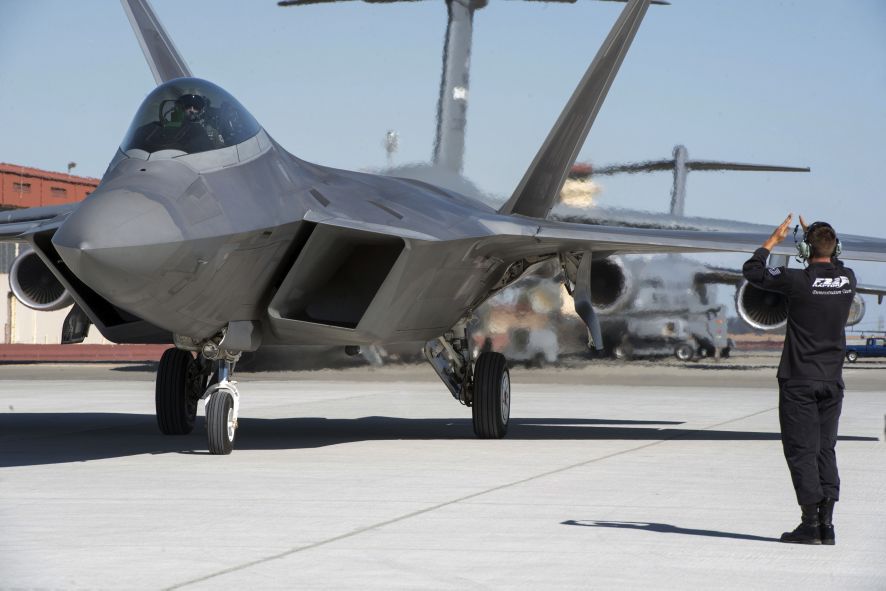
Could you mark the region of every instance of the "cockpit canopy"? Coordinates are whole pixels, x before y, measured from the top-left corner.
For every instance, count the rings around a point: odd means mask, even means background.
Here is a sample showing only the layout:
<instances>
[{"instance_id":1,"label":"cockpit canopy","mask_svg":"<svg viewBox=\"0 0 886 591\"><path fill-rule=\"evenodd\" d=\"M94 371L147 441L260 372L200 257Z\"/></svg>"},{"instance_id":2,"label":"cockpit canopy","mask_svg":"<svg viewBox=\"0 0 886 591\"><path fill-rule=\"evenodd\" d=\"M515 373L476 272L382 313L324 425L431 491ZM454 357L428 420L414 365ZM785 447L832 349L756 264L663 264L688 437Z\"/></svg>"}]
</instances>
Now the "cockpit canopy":
<instances>
[{"instance_id":1,"label":"cockpit canopy","mask_svg":"<svg viewBox=\"0 0 886 591\"><path fill-rule=\"evenodd\" d=\"M236 145L256 135L260 130L259 124L240 103L227 92L218 86L207 81L194 78L179 78L160 85L149 94L141 105L121 144L123 152L136 149L151 153L166 150L174 150L189 154L203 152Z\"/></svg>"}]
</instances>

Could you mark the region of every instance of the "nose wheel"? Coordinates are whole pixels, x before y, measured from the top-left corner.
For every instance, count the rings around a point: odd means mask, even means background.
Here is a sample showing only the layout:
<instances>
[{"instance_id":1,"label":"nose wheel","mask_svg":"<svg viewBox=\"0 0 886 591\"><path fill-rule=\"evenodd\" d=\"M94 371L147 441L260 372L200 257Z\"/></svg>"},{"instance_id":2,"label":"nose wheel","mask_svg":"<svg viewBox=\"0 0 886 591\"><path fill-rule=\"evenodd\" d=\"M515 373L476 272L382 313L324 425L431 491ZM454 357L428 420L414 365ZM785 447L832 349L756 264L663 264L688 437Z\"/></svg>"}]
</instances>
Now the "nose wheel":
<instances>
[{"instance_id":1,"label":"nose wheel","mask_svg":"<svg viewBox=\"0 0 886 591\"><path fill-rule=\"evenodd\" d=\"M237 428L237 412L239 405L239 394L236 389L235 383L226 381L212 386L207 392L206 407L206 427L209 452L214 455L227 455L232 452Z\"/></svg>"},{"instance_id":2,"label":"nose wheel","mask_svg":"<svg viewBox=\"0 0 886 591\"><path fill-rule=\"evenodd\" d=\"M206 427L209 452L214 455L227 455L232 452L238 426L239 403L240 397L236 382L230 379L239 354L234 357L227 357L217 360L216 376L218 380L207 388L202 397L205 401Z\"/></svg>"}]
</instances>

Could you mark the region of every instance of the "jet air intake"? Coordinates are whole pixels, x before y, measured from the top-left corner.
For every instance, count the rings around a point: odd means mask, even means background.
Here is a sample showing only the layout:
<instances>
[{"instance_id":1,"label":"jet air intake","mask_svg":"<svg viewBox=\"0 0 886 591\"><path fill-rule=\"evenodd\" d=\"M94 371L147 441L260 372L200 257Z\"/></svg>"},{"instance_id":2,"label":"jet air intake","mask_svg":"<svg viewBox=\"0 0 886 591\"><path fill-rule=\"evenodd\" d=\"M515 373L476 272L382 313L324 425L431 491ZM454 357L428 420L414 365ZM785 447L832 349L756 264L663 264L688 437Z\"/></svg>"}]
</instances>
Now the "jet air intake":
<instances>
[{"instance_id":1,"label":"jet air intake","mask_svg":"<svg viewBox=\"0 0 886 591\"><path fill-rule=\"evenodd\" d=\"M779 293L759 289L745 281L740 286L736 293L736 308L742 319L752 327L763 330L772 330L786 325L788 312L786 297Z\"/></svg>"},{"instance_id":2,"label":"jet air intake","mask_svg":"<svg viewBox=\"0 0 886 591\"><path fill-rule=\"evenodd\" d=\"M17 299L24 305L32 309L40 311L53 311L61 309L73 304L73 300L71 296L46 265L33 250L28 249L21 253L12 264L9 274L9 282L11 290Z\"/></svg>"}]
</instances>

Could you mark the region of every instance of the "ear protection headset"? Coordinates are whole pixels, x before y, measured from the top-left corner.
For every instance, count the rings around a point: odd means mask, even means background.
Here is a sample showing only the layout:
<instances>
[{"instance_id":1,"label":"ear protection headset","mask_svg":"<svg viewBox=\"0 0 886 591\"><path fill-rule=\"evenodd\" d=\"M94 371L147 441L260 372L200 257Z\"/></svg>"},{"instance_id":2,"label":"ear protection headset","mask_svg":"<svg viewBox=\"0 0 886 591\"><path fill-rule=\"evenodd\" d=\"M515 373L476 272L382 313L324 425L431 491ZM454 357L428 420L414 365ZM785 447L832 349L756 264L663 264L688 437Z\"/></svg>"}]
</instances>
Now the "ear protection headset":
<instances>
[{"instance_id":1,"label":"ear protection headset","mask_svg":"<svg viewBox=\"0 0 886 591\"><path fill-rule=\"evenodd\" d=\"M808 260L812 255L812 246L809 240L814 231L824 227L829 228L833 231L832 226L825 222L817 221L808 226L803 235L802 241L797 241L797 233L800 225L794 227L794 239L798 254L798 260L803 261ZM836 242L834 251L831 256L838 257L842 252L840 240L836 236L836 232L834 231Z\"/></svg>"}]
</instances>

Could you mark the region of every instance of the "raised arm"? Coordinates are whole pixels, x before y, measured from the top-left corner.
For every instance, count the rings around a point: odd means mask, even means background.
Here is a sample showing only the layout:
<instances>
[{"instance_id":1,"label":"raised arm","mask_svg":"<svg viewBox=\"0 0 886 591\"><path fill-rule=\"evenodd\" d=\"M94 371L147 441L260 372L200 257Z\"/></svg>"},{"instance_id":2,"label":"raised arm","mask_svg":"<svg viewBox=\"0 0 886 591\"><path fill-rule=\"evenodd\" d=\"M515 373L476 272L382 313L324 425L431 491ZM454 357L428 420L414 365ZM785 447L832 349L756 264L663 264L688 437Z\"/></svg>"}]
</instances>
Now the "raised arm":
<instances>
[{"instance_id":1,"label":"raised arm","mask_svg":"<svg viewBox=\"0 0 886 591\"><path fill-rule=\"evenodd\" d=\"M764 290L788 293L790 288L790 281L787 276L786 267L767 267L766 262L771 250L785 239L789 232L793 214L789 214L782 224L775 229L771 235L743 266L743 275L750 283Z\"/></svg>"}]
</instances>

